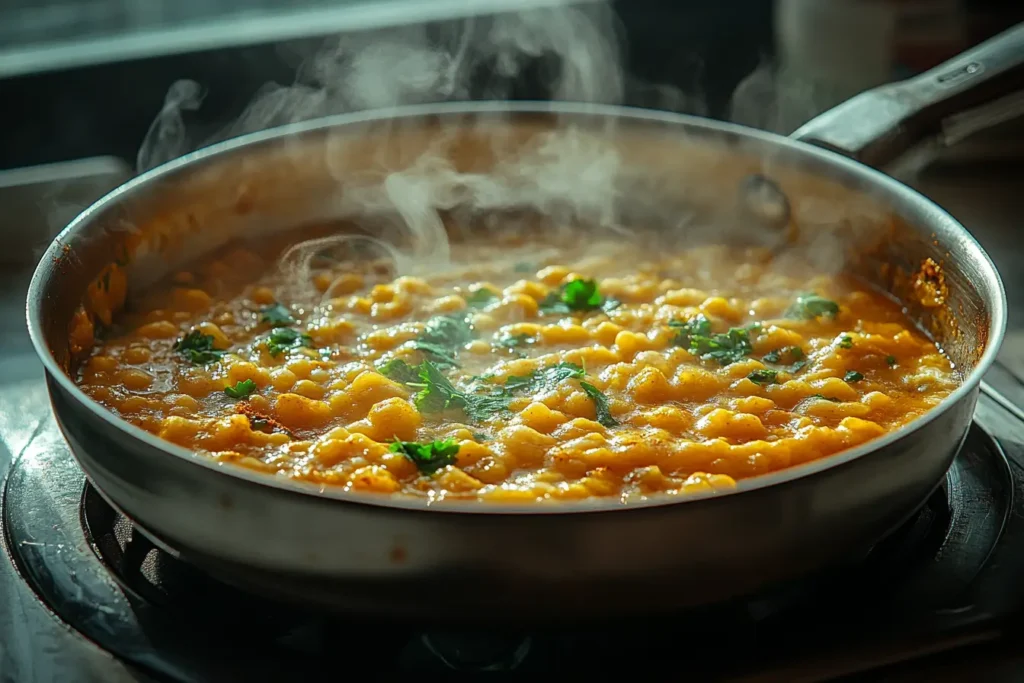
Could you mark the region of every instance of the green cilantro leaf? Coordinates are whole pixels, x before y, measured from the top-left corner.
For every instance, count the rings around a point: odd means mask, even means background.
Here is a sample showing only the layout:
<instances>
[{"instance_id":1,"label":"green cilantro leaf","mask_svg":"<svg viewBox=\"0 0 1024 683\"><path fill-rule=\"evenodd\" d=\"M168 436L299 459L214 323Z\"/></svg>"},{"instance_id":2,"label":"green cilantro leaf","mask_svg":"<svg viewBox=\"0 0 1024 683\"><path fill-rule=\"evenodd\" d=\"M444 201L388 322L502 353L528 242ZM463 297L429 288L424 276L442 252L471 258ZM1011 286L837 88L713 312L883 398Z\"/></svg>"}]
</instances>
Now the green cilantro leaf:
<instances>
[{"instance_id":1,"label":"green cilantro leaf","mask_svg":"<svg viewBox=\"0 0 1024 683\"><path fill-rule=\"evenodd\" d=\"M452 408L461 409L470 420L476 422L485 420L497 413L507 409L512 396L503 390L497 393L484 395L464 392L455 387L434 363L426 359L418 368L420 381L409 385L421 388L414 400L417 408L424 413L437 413Z\"/></svg>"},{"instance_id":2,"label":"green cilantro leaf","mask_svg":"<svg viewBox=\"0 0 1024 683\"><path fill-rule=\"evenodd\" d=\"M499 296L491 290L485 288L481 288L468 294L465 298L467 305L476 308L483 308L498 300Z\"/></svg>"},{"instance_id":3,"label":"green cilantro leaf","mask_svg":"<svg viewBox=\"0 0 1024 683\"><path fill-rule=\"evenodd\" d=\"M695 336L701 336L706 337L711 334L711 323L703 314L699 314L687 321L683 321L671 320L668 324L670 328L676 331L676 335L673 340L673 344L685 348L690 348L691 338Z\"/></svg>"},{"instance_id":4,"label":"green cilantro leaf","mask_svg":"<svg viewBox=\"0 0 1024 683\"><path fill-rule=\"evenodd\" d=\"M536 341L534 337L528 334L522 333L524 334L506 335L494 340L494 344L501 347L509 349L513 349L518 347L532 344Z\"/></svg>"},{"instance_id":5,"label":"green cilantro leaf","mask_svg":"<svg viewBox=\"0 0 1024 683\"><path fill-rule=\"evenodd\" d=\"M410 384L419 381L419 370L401 359L393 359L376 368L379 373L393 380L403 384Z\"/></svg>"},{"instance_id":6,"label":"green cilantro leaf","mask_svg":"<svg viewBox=\"0 0 1024 683\"><path fill-rule=\"evenodd\" d=\"M765 385L777 383L777 371L768 369L759 369L752 372L746 377L756 384L764 386Z\"/></svg>"},{"instance_id":7,"label":"green cilantro leaf","mask_svg":"<svg viewBox=\"0 0 1024 683\"><path fill-rule=\"evenodd\" d=\"M791 346L773 350L765 354L762 358L763 362L781 365L781 369L791 373L795 373L806 366L805 354L802 348L798 346ZM785 364L782 358L787 358L793 362L789 364Z\"/></svg>"},{"instance_id":8,"label":"green cilantro leaf","mask_svg":"<svg viewBox=\"0 0 1024 683\"><path fill-rule=\"evenodd\" d=\"M890 367L894 367L897 363L897 361L896 357L892 355L888 355L886 358L886 362Z\"/></svg>"},{"instance_id":9,"label":"green cilantro leaf","mask_svg":"<svg viewBox=\"0 0 1024 683\"><path fill-rule=\"evenodd\" d=\"M465 395L458 391L435 364L428 360L420 364L418 371L421 389L415 398L416 407L422 412L441 412L451 407L463 408L466 404Z\"/></svg>"},{"instance_id":10,"label":"green cilantro leaf","mask_svg":"<svg viewBox=\"0 0 1024 683\"><path fill-rule=\"evenodd\" d=\"M260 321L269 323L274 327L282 327L291 325L296 322L289 309L280 303L275 303L271 305L260 309Z\"/></svg>"},{"instance_id":11,"label":"green cilantro leaf","mask_svg":"<svg viewBox=\"0 0 1024 683\"><path fill-rule=\"evenodd\" d=\"M618 426L618 422L611 414L609 407L608 401L604 394L593 385L585 381L581 381L580 385L586 394L595 403L597 421L604 426L610 428Z\"/></svg>"},{"instance_id":12,"label":"green cilantro leaf","mask_svg":"<svg viewBox=\"0 0 1024 683\"><path fill-rule=\"evenodd\" d=\"M621 302L612 298L605 298L599 293L597 282L593 279L587 279L577 278L563 285L559 290L550 293L540 302L539 307L542 313L559 313L566 314L578 311L582 312L597 310L611 311L620 306Z\"/></svg>"},{"instance_id":13,"label":"green cilantro leaf","mask_svg":"<svg viewBox=\"0 0 1024 683\"><path fill-rule=\"evenodd\" d=\"M420 335L419 339L427 343L453 347L461 346L473 340L475 336L470 322L465 316L455 315L439 315L431 318L427 321L424 332Z\"/></svg>"},{"instance_id":14,"label":"green cilantro leaf","mask_svg":"<svg viewBox=\"0 0 1024 683\"><path fill-rule=\"evenodd\" d=\"M853 346L853 341L851 336L843 334L840 338L838 345L840 348L847 349L851 349Z\"/></svg>"},{"instance_id":15,"label":"green cilantro leaf","mask_svg":"<svg viewBox=\"0 0 1024 683\"><path fill-rule=\"evenodd\" d=\"M233 399L242 399L247 397L258 389L255 383L251 378L238 382L232 387L226 387L223 392L229 397Z\"/></svg>"},{"instance_id":16,"label":"green cilantro leaf","mask_svg":"<svg viewBox=\"0 0 1024 683\"><path fill-rule=\"evenodd\" d=\"M849 383L853 383L858 382L864 379L864 375L859 372L851 370L845 373L844 377L844 381Z\"/></svg>"},{"instance_id":17,"label":"green cilantro leaf","mask_svg":"<svg viewBox=\"0 0 1024 683\"><path fill-rule=\"evenodd\" d=\"M798 295L795 301L787 310L784 315L788 318L795 318L808 320L823 316L833 318L839 313L839 307L837 303L812 293L803 293Z\"/></svg>"},{"instance_id":18,"label":"green cilantro leaf","mask_svg":"<svg viewBox=\"0 0 1024 683\"><path fill-rule=\"evenodd\" d=\"M414 348L425 353L431 361L443 367L459 367L456 358L459 349L475 338L471 323L465 315L440 315L430 318L427 322L424 330L414 343Z\"/></svg>"},{"instance_id":19,"label":"green cilantro leaf","mask_svg":"<svg viewBox=\"0 0 1024 683\"><path fill-rule=\"evenodd\" d=\"M603 299L598 290L597 282L593 279L575 279L565 284L561 291L560 300L572 310L591 310L601 306Z\"/></svg>"},{"instance_id":20,"label":"green cilantro leaf","mask_svg":"<svg viewBox=\"0 0 1024 683\"><path fill-rule=\"evenodd\" d=\"M543 390L551 389L563 380L573 378L580 378L584 376L584 371L581 366L567 362L562 362L537 370L523 376L509 376L504 385L504 389L509 392L526 391L533 393Z\"/></svg>"},{"instance_id":21,"label":"green cilantro leaf","mask_svg":"<svg viewBox=\"0 0 1024 683\"><path fill-rule=\"evenodd\" d=\"M294 329L283 327L279 327L272 330L269 335L267 341L267 347L271 356L275 357L285 352L302 347L313 348L312 338L308 334L300 333Z\"/></svg>"},{"instance_id":22,"label":"green cilantro leaf","mask_svg":"<svg viewBox=\"0 0 1024 683\"><path fill-rule=\"evenodd\" d=\"M753 347L749 336L751 331L760 330L760 325L756 323L745 328L730 328L727 333L711 335L690 335L690 351L701 358L717 360L723 366L739 361L753 352Z\"/></svg>"},{"instance_id":23,"label":"green cilantro leaf","mask_svg":"<svg viewBox=\"0 0 1024 683\"><path fill-rule=\"evenodd\" d=\"M453 438L441 441L435 441L428 443L405 442L396 440L390 447L391 452L403 454L406 458L413 462L421 473L430 475L448 466L456 464L456 456L459 450L459 446Z\"/></svg>"},{"instance_id":24,"label":"green cilantro leaf","mask_svg":"<svg viewBox=\"0 0 1024 683\"><path fill-rule=\"evenodd\" d=\"M483 382L476 383L468 390L460 390L446 377L436 363L426 360L414 368L403 361L393 360L379 368L382 373L419 390L414 400L416 407L423 413L436 413L451 409L459 409L473 422L484 421L496 414L507 410L516 392L534 392L551 388L566 379L583 377L584 369L576 364L564 362L534 371L528 375L508 377L504 385L489 385ZM477 380L487 380L485 376ZM481 389L490 393L480 393ZM418 376L411 378L413 372Z\"/></svg>"},{"instance_id":25,"label":"green cilantro leaf","mask_svg":"<svg viewBox=\"0 0 1024 683\"><path fill-rule=\"evenodd\" d=\"M832 397L828 397L821 394L815 394L808 397L810 399L814 399L825 400L836 403L843 401L838 398Z\"/></svg>"},{"instance_id":26,"label":"green cilantro leaf","mask_svg":"<svg viewBox=\"0 0 1024 683\"><path fill-rule=\"evenodd\" d=\"M225 352L214 348L214 337L197 331L191 331L180 339L174 344L173 349L179 352L195 364L203 365L215 362L221 359Z\"/></svg>"},{"instance_id":27,"label":"green cilantro leaf","mask_svg":"<svg viewBox=\"0 0 1024 683\"><path fill-rule=\"evenodd\" d=\"M414 341L414 348L426 354L427 358L435 363L440 367L447 368L453 368L460 367L455 357L455 351L445 346L420 340Z\"/></svg>"},{"instance_id":28,"label":"green cilantro leaf","mask_svg":"<svg viewBox=\"0 0 1024 683\"><path fill-rule=\"evenodd\" d=\"M472 422L479 422L487 420L497 414L508 410L511 396L504 392L498 392L490 395L464 394L465 404L462 410Z\"/></svg>"}]
</instances>

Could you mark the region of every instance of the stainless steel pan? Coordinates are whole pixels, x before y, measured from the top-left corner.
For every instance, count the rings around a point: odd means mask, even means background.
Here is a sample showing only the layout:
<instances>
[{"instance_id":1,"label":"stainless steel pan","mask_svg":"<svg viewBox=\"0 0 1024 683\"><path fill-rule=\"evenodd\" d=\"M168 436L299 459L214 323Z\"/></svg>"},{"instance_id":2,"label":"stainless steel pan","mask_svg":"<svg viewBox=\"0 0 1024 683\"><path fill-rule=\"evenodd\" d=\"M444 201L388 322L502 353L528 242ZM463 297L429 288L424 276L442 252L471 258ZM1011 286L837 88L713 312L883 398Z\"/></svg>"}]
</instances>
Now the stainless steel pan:
<instances>
[{"instance_id":1,"label":"stainless steel pan","mask_svg":"<svg viewBox=\"0 0 1024 683\"><path fill-rule=\"evenodd\" d=\"M134 179L85 211L60 234L38 265L27 300L32 341L44 363L55 415L80 465L101 493L159 545L231 583L307 604L368 614L498 619L569 617L679 608L728 598L844 560L865 550L913 513L938 485L969 428L982 375L992 362L1004 331L1005 301L999 277L989 258L965 229L931 201L866 165L807 143L700 118L617 107L564 104L473 103L433 105L336 117L251 135L189 155ZM733 494L622 506L591 501L544 508L446 503L430 506L303 485L212 462L131 426L89 399L69 378L68 324L81 303L102 318L89 294L108 267L130 251L129 288L140 288L174 266L242 233L300 224L331 211L323 202L358 177L406 168L429 149L461 169L489 172L499 147L506 154L528 149L551 129L568 124L601 132L644 197L729 225L773 218L806 237L832 230L848 269L898 296L918 323L933 334L964 373L963 385L940 405L900 431L855 449L777 473L742 481ZM861 96L811 123L797 134L877 164L926 134L933 135L953 104L961 108L989 104L1020 76L1024 52L1023 26L922 77ZM939 275L920 271L928 259L939 265ZM768 205L743 193L754 186Z\"/></svg>"}]
</instances>

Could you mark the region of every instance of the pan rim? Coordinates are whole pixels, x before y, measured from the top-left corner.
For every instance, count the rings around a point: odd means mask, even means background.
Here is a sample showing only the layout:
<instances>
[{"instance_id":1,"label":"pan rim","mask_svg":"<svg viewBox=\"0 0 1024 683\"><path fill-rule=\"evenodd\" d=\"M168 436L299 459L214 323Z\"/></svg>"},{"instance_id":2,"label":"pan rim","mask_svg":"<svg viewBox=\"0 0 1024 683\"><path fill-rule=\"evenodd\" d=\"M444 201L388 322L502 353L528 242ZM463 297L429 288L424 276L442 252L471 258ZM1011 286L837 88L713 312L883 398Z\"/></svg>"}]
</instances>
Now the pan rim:
<instances>
[{"instance_id":1,"label":"pan rim","mask_svg":"<svg viewBox=\"0 0 1024 683\"><path fill-rule=\"evenodd\" d=\"M617 105L537 101L475 101L423 104L336 115L250 133L195 151L139 175L97 200L73 219L50 243L36 266L28 289L26 311L29 334L35 351L52 381L106 425L166 455L244 482L273 489L280 494L310 497L321 503L367 505L399 512L446 513L469 515L556 515L636 511L722 499L785 484L848 464L883 448L928 425L978 388L983 376L992 365L1004 336L1007 320L1006 292L995 264L971 233L946 211L910 187L881 172L836 153L804 142L735 124L690 115ZM131 424L89 397L63 370L44 339L41 316L42 298L50 275L68 237L88 226L105 208L131 194L144 190L151 180L172 172L179 172L256 144L269 144L292 135L312 133L364 122L465 114L500 114L593 116L680 125L690 130L716 133L777 147L826 164L881 191L893 206L944 224L952 234L959 234L988 283L994 288L986 347L976 365L957 388L941 402L907 424L859 446L776 472L738 480L733 489L674 497L664 496L628 503L599 499L565 502L543 502L508 504L469 500L433 501L343 490L339 488L288 479L222 463L162 439Z\"/></svg>"}]
</instances>

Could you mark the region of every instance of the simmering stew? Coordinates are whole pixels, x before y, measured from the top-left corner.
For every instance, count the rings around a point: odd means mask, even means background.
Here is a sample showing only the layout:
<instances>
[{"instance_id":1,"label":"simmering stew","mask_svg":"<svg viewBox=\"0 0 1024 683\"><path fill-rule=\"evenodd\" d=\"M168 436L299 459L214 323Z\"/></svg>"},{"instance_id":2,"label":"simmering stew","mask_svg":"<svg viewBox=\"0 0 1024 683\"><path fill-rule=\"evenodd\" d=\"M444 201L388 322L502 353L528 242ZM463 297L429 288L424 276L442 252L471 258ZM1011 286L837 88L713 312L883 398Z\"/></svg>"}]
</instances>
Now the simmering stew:
<instances>
[{"instance_id":1,"label":"simmering stew","mask_svg":"<svg viewBox=\"0 0 1024 683\"><path fill-rule=\"evenodd\" d=\"M101 332L82 314L70 329L72 349L78 352L77 380L87 394L126 420L162 438L219 461L325 486L423 498L526 502L602 497L626 502L654 496L729 490L737 480L791 467L862 444L899 428L943 400L960 381L948 358L905 317L897 303L851 278L779 260L768 250L711 246L653 250L642 240L578 241L553 250L550 238L531 243L528 237L453 243L446 267L396 277L390 260L340 256L312 241L297 245L282 239L233 244L138 296ZM114 267L96 296L124 297L125 276Z\"/></svg>"}]
</instances>

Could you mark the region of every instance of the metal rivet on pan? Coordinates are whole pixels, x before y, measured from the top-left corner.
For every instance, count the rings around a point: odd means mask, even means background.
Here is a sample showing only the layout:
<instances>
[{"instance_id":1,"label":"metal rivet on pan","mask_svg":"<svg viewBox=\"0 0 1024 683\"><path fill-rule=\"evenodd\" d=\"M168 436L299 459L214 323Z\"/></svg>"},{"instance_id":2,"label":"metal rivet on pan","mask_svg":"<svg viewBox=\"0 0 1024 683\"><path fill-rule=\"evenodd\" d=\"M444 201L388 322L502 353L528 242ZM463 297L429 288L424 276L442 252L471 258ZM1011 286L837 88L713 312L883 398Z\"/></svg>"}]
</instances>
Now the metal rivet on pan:
<instances>
[{"instance_id":1,"label":"metal rivet on pan","mask_svg":"<svg viewBox=\"0 0 1024 683\"><path fill-rule=\"evenodd\" d=\"M788 198L774 181L761 174L752 174L741 181L739 189L739 201L741 206L746 213L760 222L766 227L781 230L788 224L791 210Z\"/></svg>"}]
</instances>

